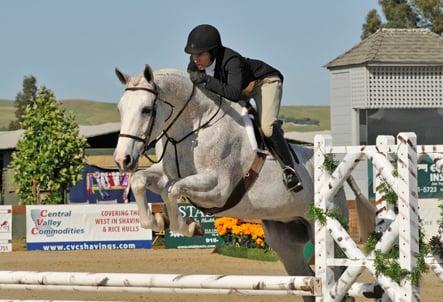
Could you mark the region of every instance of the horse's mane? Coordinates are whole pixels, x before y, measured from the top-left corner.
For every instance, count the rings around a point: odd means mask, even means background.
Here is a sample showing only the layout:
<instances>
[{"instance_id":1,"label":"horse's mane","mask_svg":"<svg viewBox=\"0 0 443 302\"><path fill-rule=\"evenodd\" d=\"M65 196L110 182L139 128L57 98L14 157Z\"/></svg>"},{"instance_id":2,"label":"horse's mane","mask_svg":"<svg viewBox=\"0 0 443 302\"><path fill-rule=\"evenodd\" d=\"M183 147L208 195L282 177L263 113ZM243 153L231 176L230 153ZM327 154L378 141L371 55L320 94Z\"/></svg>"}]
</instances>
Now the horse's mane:
<instances>
[{"instance_id":1,"label":"horse's mane","mask_svg":"<svg viewBox=\"0 0 443 302\"><path fill-rule=\"evenodd\" d=\"M187 79L189 83L190 82L188 73L185 71L172 68L162 68L164 69L159 69L154 71L154 82L157 77L175 77L181 80L182 81L186 81Z\"/></svg>"},{"instance_id":2,"label":"horse's mane","mask_svg":"<svg viewBox=\"0 0 443 302\"><path fill-rule=\"evenodd\" d=\"M180 81L179 82L180 84L185 85L187 86L185 87L191 87L192 83L190 80L188 71L180 70L172 68L162 68L164 69L159 69L154 71L154 82L156 79L161 81L162 79L166 78L170 79L171 78L175 78ZM199 87L202 92L210 99L214 101L219 100L220 96L213 92L203 88Z\"/></svg>"}]
</instances>

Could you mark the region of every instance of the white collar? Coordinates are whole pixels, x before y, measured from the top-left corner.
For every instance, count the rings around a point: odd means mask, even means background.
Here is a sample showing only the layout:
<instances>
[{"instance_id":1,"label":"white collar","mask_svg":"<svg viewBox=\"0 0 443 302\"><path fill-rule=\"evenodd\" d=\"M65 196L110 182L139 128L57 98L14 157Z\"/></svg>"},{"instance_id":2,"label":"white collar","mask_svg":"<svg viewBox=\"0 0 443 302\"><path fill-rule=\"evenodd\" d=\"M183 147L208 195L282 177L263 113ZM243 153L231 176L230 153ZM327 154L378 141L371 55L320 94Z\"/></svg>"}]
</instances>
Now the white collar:
<instances>
[{"instance_id":1,"label":"white collar","mask_svg":"<svg viewBox=\"0 0 443 302\"><path fill-rule=\"evenodd\" d=\"M206 74L211 76L213 77L215 72L216 60L215 58L214 61L209 66L205 68L205 72Z\"/></svg>"}]
</instances>

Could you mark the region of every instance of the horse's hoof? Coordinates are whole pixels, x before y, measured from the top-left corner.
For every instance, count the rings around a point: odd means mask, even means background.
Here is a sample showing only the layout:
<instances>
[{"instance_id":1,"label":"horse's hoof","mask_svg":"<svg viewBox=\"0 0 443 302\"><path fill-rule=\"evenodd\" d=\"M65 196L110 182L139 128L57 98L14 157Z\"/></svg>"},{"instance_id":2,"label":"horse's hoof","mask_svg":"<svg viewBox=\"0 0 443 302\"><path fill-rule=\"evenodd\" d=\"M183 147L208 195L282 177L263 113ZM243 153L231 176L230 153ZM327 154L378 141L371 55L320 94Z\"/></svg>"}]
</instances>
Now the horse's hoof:
<instances>
[{"instance_id":1,"label":"horse's hoof","mask_svg":"<svg viewBox=\"0 0 443 302\"><path fill-rule=\"evenodd\" d=\"M152 228L152 224L148 222L144 221L140 221L140 224L141 228L146 229L150 229Z\"/></svg>"},{"instance_id":2,"label":"horse's hoof","mask_svg":"<svg viewBox=\"0 0 443 302\"><path fill-rule=\"evenodd\" d=\"M163 231L167 228L169 227L169 220L167 216L162 213L156 213L154 214L155 220L155 224L157 229L160 229L155 231Z\"/></svg>"}]
</instances>

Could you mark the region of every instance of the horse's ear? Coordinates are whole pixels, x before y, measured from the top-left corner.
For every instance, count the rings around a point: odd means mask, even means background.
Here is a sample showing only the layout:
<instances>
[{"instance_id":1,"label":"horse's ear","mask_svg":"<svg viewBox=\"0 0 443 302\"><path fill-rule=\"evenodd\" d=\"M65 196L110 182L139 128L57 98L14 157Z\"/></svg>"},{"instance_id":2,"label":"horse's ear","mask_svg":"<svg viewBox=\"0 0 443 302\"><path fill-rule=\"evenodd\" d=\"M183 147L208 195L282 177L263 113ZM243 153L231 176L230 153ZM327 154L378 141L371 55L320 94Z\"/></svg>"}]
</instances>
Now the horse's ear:
<instances>
[{"instance_id":1,"label":"horse's ear","mask_svg":"<svg viewBox=\"0 0 443 302\"><path fill-rule=\"evenodd\" d=\"M122 84L126 85L129 79L129 76L123 73L117 68L115 68L115 72L118 78Z\"/></svg>"},{"instance_id":2,"label":"horse's ear","mask_svg":"<svg viewBox=\"0 0 443 302\"><path fill-rule=\"evenodd\" d=\"M144 74L143 72L144 77L148 82L152 82L154 77L153 74L153 72L151 68L148 64L145 64Z\"/></svg>"}]
</instances>

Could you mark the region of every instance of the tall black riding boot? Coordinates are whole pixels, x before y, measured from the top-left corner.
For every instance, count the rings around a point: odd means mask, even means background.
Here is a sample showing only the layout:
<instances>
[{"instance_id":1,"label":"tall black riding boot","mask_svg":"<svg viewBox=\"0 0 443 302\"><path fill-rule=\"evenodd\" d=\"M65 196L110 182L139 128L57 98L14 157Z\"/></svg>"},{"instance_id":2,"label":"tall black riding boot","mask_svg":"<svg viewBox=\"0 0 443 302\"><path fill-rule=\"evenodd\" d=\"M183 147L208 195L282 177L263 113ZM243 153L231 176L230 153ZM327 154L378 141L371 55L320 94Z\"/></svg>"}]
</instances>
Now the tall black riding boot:
<instances>
[{"instance_id":1,"label":"tall black riding boot","mask_svg":"<svg viewBox=\"0 0 443 302\"><path fill-rule=\"evenodd\" d=\"M302 190L303 188L301 181L294 167L294 163L288 144L284 138L283 134L283 130L281 128L281 121L277 121L273 123L273 128L272 135L267 140L270 149L275 158L277 159L281 166L283 170L283 181L288 190L291 191L298 192Z\"/></svg>"}]
</instances>

